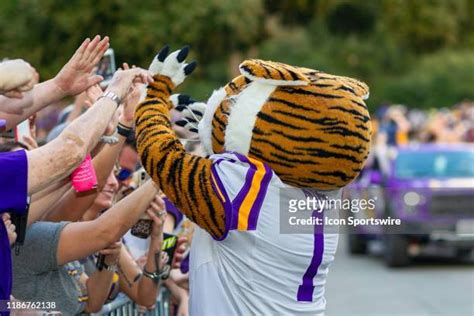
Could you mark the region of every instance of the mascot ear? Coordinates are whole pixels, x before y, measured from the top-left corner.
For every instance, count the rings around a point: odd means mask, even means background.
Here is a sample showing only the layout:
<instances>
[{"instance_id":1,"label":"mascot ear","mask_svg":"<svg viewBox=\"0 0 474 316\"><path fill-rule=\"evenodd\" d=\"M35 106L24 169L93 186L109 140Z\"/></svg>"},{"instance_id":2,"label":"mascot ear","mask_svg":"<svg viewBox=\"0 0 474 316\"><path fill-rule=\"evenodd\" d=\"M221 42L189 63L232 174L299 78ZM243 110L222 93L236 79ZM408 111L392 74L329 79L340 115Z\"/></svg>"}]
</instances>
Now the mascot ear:
<instances>
[{"instance_id":1,"label":"mascot ear","mask_svg":"<svg viewBox=\"0 0 474 316\"><path fill-rule=\"evenodd\" d=\"M353 93L355 94L364 100L368 99L369 97L369 87L364 83L355 79L347 77L337 76L339 80L342 84L342 87L346 87L347 88L352 89Z\"/></svg>"},{"instance_id":2,"label":"mascot ear","mask_svg":"<svg viewBox=\"0 0 474 316\"><path fill-rule=\"evenodd\" d=\"M310 84L310 80L298 68L276 62L260 60L256 59L247 60L239 65L239 69L242 75L253 81L276 86L298 86Z\"/></svg>"}]
</instances>

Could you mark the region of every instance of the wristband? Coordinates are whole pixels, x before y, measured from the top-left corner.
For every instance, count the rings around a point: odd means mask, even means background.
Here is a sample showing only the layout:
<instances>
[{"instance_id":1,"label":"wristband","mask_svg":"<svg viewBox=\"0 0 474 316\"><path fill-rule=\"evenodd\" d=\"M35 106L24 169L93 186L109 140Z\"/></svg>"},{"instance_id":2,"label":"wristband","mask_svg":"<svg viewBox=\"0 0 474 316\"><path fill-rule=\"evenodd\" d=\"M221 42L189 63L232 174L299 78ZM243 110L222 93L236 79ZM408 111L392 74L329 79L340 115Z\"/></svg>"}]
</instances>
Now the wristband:
<instances>
[{"instance_id":1,"label":"wristband","mask_svg":"<svg viewBox=\"0 0 474 316\"><path fill-rule=\"evenodd\" d=\"M96 102L103 98L108 98L115 102L116 102L117 108L120 105L121 101L120 97L116 94L115 93L110 91L105 91L96 101Z\"/></svg>"},{"instance_id":2,"label":"wristband","mask_svg":"<svg viewBox=\"0 0 474 316\"><path fill-rule=\"evenodd\" d=\"M134 128L129 126L128 126L120 122L118 122L118 126L120 126L124 129L131 130Z\"/></svg>"},{"instance_id":3,"label":"wristband","mask_svg":"<svg viewBox=\"0 0 474 316\"><path fill-rule=\"evenodd\" d=\"M153 282L157 284L160 280L161 279L166 280L169 276L170 268L169 266L165 266L163 270L159 272L154 272L152 273L145 270L147 269L143 268L143 275L146 277L150 278Z\"/></svg>"},{"instance_id":4,"label":"wristband","mask_svg":"<svg viewBox=\"0 0 474 316\"><path fill-rule=\"evenodd\" d=\"M100 141L101 143L110 144L115 144L119 142L119 140L116 136L112 135L111 136L105 135L104 135L100 137Z\"/></svg>"},{"instance_id":5,"label":"wristband","mask_svg":"<svg viewBox=\"0 0 474 316\"><path fill-rule=\"evenodd\" d=\"M148 278L152 280L155 284L158 284L161 278L161 276L160 274L156 272L152 273L148 272L144 267L143 271L143 275Z\"/></svg>"},{"instance_id":6,"label":"wristband","mask_svg":"<svg viewBox=\"0 0 474 316\"><path fill-rule=\"evenodd\" d=\"M117 133L122 136L126 138L127 138L133 133L133 129L124 125L120 123L119 123L117 127Z\"/></svg>"}]
</instances>

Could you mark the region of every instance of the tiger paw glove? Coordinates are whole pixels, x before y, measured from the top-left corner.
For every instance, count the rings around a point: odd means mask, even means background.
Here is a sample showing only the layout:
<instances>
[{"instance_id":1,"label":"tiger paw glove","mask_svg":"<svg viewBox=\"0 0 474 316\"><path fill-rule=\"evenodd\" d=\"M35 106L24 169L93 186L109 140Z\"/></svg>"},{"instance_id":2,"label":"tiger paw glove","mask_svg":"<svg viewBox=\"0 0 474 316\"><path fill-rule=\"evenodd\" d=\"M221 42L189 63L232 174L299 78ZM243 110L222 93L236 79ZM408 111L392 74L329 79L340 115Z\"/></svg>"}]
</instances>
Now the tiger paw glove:
<instances>
[{"instance_id":1,"label":"tiger paw glove","mask_svg":"<svg viewBox=\"0 0 474 316\"><path fill-rule=\"evenodd\" d=\"M180 50L175 51L168 55L169 51L169 46L165 45L159 52L155 57L150 65L149 69L154 76L159 75L165 76L169 77L175 86L175 87L182 83L188 75L192 73L197 65L196 60L188 64L185 61L185 60L189 52L189 46L185 46Z\"/></svg>"},{"instance_id":2,"label":"tiger paw glove","mask_svg":"<svg viewBox=\"0 0 474 316\"><path fill-rule=\"evenodd\" d=\"M177 125L185 128L194 133L198 133L198 125L203 116L206 109L206 104L202 102L197 102L192 99L187 95L181 94L175 94L170 97L170 101L175 109L183 114L183 119L176 121Z\"/></svg>"}]
</instances>

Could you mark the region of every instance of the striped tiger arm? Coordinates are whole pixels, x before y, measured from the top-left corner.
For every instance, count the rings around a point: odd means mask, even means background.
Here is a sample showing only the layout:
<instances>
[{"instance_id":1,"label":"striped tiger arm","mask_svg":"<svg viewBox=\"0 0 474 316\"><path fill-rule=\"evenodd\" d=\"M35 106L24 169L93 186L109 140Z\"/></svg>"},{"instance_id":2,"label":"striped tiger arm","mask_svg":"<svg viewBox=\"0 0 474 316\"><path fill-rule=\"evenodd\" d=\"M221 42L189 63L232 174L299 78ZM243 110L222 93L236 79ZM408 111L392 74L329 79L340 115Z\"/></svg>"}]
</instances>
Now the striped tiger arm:
<instances>
[{"instance_id":1,"label":"striped tiger arm","mask_svg":"<svg viewBox=\"0 0 474 316\"><path fill-rule=\"evenodd\" d=\"M211 181L211 172L212 160L186 153L171 127L169 116L169 110L173 107L169 99L175 86L169 77L158 74L154 76L155 81L148 86L146 98L137 108L135 115L137 143L138 152L144 167L153 180L163 191L166 195L187 217L216 238L223 236L225 231L224 208L214 190Z\"/></svg>"}]
</instances>

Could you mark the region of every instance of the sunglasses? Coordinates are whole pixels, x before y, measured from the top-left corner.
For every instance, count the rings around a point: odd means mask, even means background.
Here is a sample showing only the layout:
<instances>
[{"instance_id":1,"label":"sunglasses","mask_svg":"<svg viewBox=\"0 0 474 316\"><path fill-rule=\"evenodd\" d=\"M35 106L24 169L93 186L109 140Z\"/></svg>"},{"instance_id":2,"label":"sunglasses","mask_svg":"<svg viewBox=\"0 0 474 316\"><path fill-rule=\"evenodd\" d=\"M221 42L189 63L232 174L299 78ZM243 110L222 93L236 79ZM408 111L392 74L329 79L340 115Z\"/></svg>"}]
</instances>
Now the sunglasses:
<instances>
[{"instance_id":1,"label":"sunglasses","mask_svg":"<svg viewBox=\"0 0 474 316\"><path fill-rule=\"evenodd\" d=\"M124 181L128 179L133 175L133 171L127 168L120 168L115 174L116 177L118 181Z\"/></svg>"}]
</instances>

